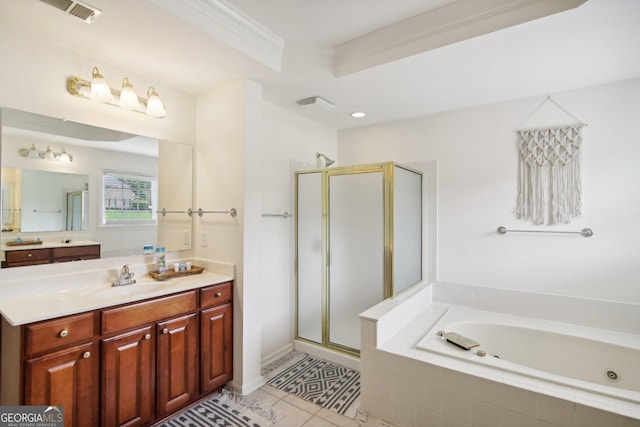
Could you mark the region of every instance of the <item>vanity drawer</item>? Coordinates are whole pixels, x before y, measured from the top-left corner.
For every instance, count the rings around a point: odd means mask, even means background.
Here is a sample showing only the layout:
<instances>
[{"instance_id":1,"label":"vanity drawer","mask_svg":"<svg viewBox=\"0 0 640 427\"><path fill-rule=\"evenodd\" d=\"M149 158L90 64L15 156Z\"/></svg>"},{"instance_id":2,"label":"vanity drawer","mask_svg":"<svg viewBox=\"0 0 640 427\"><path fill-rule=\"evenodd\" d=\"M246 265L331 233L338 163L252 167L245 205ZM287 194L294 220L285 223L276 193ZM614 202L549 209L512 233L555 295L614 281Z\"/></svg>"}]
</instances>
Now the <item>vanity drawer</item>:
<instances>
[{"instance_id":1,"label":"vanity drawer","mask_svg":"<svg viewBox=\"0 0 640 427\"><path fill-rule=\"evenodd\" d=\"M17 250L6 251L6 261L10 264L14 264L27 265L31 263L36 264L44 263L48 263L51 257L51 249L47 248L45 249Z\"/></svg>"},{"instance_id":2,"label":"vanity drawer","mask_svg":"<svg viewBox=\"0 0 640 427\"><path fill-rule=\"evenodd\" d=\"M78 343L83 340L91 340L94 334L94 320L93 313L85 313L28 325L24 327L25 335L25 348L27 356L72 344Z\"/></svg>"},{"instance_id":3,"label":"vanity drawer","mask_svg":"<svg viewBox=\"0 0 640 427\"><path fill-rule=\"evenodd\" d=\"M232 300L232 283L230 282L220 284L201 289L201 307L207 307L220 304L226 303Z\"/></svg>"},{"instance_id":4,"label":"vanity drawer","mask_svg":"<svg viewBox=\"0 0 640 427\"><path fill-rule=\"evenodd\" d=\"M168 318L191 311L196 311L196 290L174 295L153 300L130 304L125 306L112 309L103 310L101 319L102 327L102 333L106 334Z\"/></svg>"},{"instance_id":5,"label":"vanity drawer","mask_svg":"<svg viewBox=\"0 0 640 427\"><path fill-rule=\"evenodd\" d=\"M62 262L95 259L100 259L100 245L87 245L85 246L80 246L60 247L52 248L52 262Z\"/></svg>"}]
</instances>

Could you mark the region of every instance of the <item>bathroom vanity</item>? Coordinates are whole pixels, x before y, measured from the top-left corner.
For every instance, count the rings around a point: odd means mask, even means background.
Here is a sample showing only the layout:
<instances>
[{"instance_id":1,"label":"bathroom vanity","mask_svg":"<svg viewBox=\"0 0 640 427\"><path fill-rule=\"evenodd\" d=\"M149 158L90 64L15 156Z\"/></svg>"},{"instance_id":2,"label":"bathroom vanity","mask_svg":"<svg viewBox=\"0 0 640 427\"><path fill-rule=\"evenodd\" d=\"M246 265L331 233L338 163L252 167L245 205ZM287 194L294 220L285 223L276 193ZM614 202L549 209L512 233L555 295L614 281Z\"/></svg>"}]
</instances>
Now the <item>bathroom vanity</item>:
<instances>
[{"instance_id":1,"label":"bathroom vanity","mask_svg":"<svg viewBox=\"0 0 640 427\"><path fill-rule=\"evenodd\" d=\"M53 263L86 260L99 259L101 252L101 243L84 241L82 242L60 243L55 244L49 243L44 243L40 245L11 246L3 245L2 249L4 256L2 263L2 268L26 266Z\"/></svg>"},{"instance_id":2,"label":"bathroom vanity","mask_svg":"<svg viewBox=\"0 0 640 427\"><path fill-rule=\"evenodd\" d=\"M57 310L76 311L71 314L55 317L44 313L45 319L21 324L21 319L10 314L2 319L2 344L0 405L60 405L64 407L65 426L143 426L150 425L217 389L233 378L232 347L233 343L232 308L233 280L225 275L205 273L200 275L160 282L153 282L116 287L105 286L74 289L72 297L58 292L49 299L60 308L43 308L44 312ZM89 306L97 304L103 306L82 311L72 308L77 299L84 299ZM35 296L30 303L35 305L44 303ZM30 301L15 301L18 306Z\"/></svg>"}]
</instances>

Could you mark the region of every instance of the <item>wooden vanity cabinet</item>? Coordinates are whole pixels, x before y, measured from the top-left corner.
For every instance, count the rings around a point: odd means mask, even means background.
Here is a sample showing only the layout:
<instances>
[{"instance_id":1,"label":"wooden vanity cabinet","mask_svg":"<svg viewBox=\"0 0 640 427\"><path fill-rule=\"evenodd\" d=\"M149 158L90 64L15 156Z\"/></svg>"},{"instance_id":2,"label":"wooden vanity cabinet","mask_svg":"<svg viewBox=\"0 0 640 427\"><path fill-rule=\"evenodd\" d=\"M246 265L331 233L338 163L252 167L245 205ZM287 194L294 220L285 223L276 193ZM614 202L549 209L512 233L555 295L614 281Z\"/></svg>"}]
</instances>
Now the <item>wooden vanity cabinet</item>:
<instances>
[{"instance_id":1,"label":"wooden vanity cabinet","mask_svg":"<svg viewBox=\"0 0 640 427\"><path fill-rule=\"evenodd\" d=\"M197 347L197 291L194 290L106 310L101 313L102 334L119 333L103 340L102 399L102 418L104 427L117 426L142 426L189 403L199 396L197 377L198 356ZM119 331L139 327L129 333Z\"/></svg>"},{"instance_id":2,"label":"wooden vanity cabinet","mask_svg":"<svg viewBox=\"0 0 640 427\"><path fill-rule=\"evenodd\" d=\"M51 249L51 262L54 263L76 261L96 259L100 259L100 252L101 248L100 245L86 245L84 246L55 247Z\"/></svg>"},{"instance_id":3,"label":"wooden vanity cabinet","mask_svg":"<svg viewBox=\"0 0 640 427\"><path fill-rule=\"evenodd\" d=\"M205 395L222 387L233 376L232 355L232 281L156 298L16 327L11 326L3 319L2 332L2 347L15 349L2 356L2 392L0 400L1 405L63 405L66 427L148 426L187 406Z\"/></svg>"},{"instance_id":4,"label":"wooden vanity cabinet","mask_svg":"<svg viewBox=\"0 0 640 427\"><path fill-rule=\"evenodd\" d=\"M97 244L95 245L68 246L47 248L18 249L5 251L5 261L3 261L2 268L34 265L85 260L99 259L101 255L101 246Z\"/></svg>"},{"instance_id":5,"label":"wooden vanity cabinet","mask_svg":"<svg viewBox=\"0 0 640 427\"><path fill-rule=\"evenodd\" d=\"M99 421L99 387L99 358L98 345L93 339L95 327L94 313L86 313L24 326L24 346L25 350L24 371L24 397L23 401L25 405L51 405L64 407L64 424L70 426L96 426Z\"/></svg>"},{"instance_id":6,"label":"wooden vanity cabinet","mask_svg":"<svg viewBox=\"0 0 640 427\"><path fill-rule=\"evenodd\" d=\"M98 377L98 345L94 343L86 343L39 357L26 360L24 375L25 392L24 405L45 405L62 406L64 410L64 426L99 426Z\"/></svg>"},{"instance_id":7,"label":"wooden vanity cabinet","mask_svg":"<svg viewBox=\"0 0 640 427\"><path fill-rule=\"evenodd\" d=\"M101 371L102 389L102 397L101 414L102 426L140 426L150 424L155 417L154 409L155 405L154 393L155 351L155 341L151 325L102 340L102 367Z\"/></svg>"},{"instance_id":8,"label":"wooden vanity cabinet","mask_svg":"<svg viewBox=\"0 0 640 427\"><path fill-rule=\"evenodd\" d=\"M6 259L3 264L3 268L33 265L46 264L51 263L51 249L30 249L5 251L5 255Z\"/></svg>"},{"instance_id":9,"label":"wooden vanity cabinet","mask_svg":"<svg viewBox=\"0 0 640 427\"><path fill-rule=\"evenodd\" d=\"M232 298L232 284L229 282L202 289L201 296L200 330L201 356L201 392L208 392L220 388L233 377L233 345Z\"/></svg>"},{"instance_id":10,"label":"wooden vanity cabinet","mask_svg":"<svg viewBox=\"0 0 640 427\"><path fill-rule=\"evenodd\" d=\"M200 394L198 376L198 326L196 313L192 313L185 316L158 323L155 328L158 339L157 345L156 410L158 417L172 412L184 406Z\"/></svg>"}]
</instances>

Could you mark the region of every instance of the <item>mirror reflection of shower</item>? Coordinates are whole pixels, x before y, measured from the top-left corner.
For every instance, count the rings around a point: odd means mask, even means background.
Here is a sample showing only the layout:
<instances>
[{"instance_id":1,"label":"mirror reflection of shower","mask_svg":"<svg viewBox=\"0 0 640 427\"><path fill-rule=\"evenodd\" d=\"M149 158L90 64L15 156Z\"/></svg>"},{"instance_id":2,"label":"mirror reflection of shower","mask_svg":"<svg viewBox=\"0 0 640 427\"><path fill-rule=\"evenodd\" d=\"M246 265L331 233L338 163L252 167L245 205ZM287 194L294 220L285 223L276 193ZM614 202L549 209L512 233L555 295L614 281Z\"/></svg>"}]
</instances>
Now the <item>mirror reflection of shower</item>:
<instances>
[{"instance_id":1,"label":"mirror reflection of shower","mask_svg":"<svg viewBox=\"0 0 640 427\"><path fill-rule=\"evenodd\" d=\"M317 162L317 166L320 168L328 167L334 164L335 160L329 158L325 155L321 153L316 153Z\"/></svg>"}]
</instances>

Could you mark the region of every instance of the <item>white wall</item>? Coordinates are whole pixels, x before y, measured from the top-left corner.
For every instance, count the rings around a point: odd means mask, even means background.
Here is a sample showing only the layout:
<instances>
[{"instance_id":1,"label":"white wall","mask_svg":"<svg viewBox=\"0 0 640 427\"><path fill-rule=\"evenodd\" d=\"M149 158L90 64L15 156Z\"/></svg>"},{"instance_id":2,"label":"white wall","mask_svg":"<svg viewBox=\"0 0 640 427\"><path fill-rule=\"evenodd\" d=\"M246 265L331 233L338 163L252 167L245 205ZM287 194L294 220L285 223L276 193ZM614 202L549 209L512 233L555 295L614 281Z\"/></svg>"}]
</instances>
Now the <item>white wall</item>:
<instances>
[{"instance_id":1,"label":"white wall","mask_svg":"<svg viewBox=\"0 0 640 427\"><path fill-rule=\"evenodd\" d=\"M291 166L306 163L316 166L315 152L320 152L335 160L337 151L337 131L311 121L265 101L263 107L264 135L264 144L261 156L260 170L256 171L261 181L261 212L267 214L288 212L294 213L294 193ZM293 246L295 218L261 217L260 228L261 261L259 267L261 276L260 293L260 300L263 307L260 324L262 328L262 364L266 363L289 351L295 334L295 278L293 268Z\"/></svg>"},{"instance_id":2,"label":"white wall","mask_svg":"<svg viewBox=\"0 0 640 427\"><path fill-rule=\"evenodd\" d=\"M237 209L237 217L233 218L227 214L208 214L196 219L196 253L198 257L236 264L236 276L234 294L234 385L244 393L262 385L263 380L260 374L260 317L261 305L258 299L260 281L259 270L250 267L259 263L259 232L256 225L259 220L259 176L253 173L259 166L262 140L260 132L262 122L260 112L262 88L252 81L237 80L216 88L198 97L197 104L196 195L196 204L205 211Z\"/></svg>"},{"instance_id":3,"label":"white wall","mask_svg":"<svg viewBox=\"0 0 640 427\"><path fill-rule=\"evenodd\" d=\"M87 54L80 54L38 38L36 29L19 30L3 24L0 28L0 56L2 63L0 70L0 106L4 106L54 117L62 117L75 121L146 136L194 145L195 141L195 97L143 76L115 67ZM66 89L67 76L76 76L89 80L93 66L98 67L111 87L118 88L126 75L141 95L150 86L154 86L162 98L168 115L161 119L155 118L73 96Z\"/></svg>"},{"instance_id":4,"label":"white wall","mask_svg":"<svg viewBox=\"0 0 640 427\"><path fill-rule=\"evenodd\" d=\"M640 181L640 140L636 126L640 112L640 80L632 80L550 95L566 110L588 124L583 133L583 216L569 224L550 227L535 226L515 218L518 128L573 122L572 118L557 108L532 114L541 104L545 97L518 100L338 132L338 154L342 164L361 163L392 160L407 163L419 160L437 160L438 167L438 281L600 299L640 303L640 261L640 192L636 186ZM580 230L584 227L591 227L595 234L589 239L577 235L517 234L498 235L495 230L500 225L516 229Z\"/></svg>"}]
</instances>

